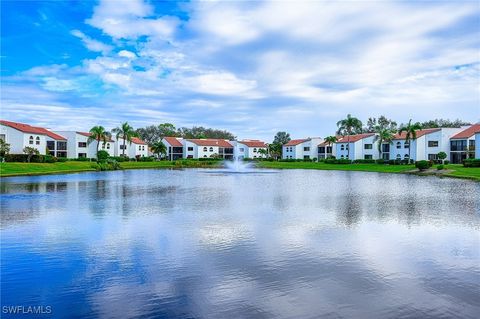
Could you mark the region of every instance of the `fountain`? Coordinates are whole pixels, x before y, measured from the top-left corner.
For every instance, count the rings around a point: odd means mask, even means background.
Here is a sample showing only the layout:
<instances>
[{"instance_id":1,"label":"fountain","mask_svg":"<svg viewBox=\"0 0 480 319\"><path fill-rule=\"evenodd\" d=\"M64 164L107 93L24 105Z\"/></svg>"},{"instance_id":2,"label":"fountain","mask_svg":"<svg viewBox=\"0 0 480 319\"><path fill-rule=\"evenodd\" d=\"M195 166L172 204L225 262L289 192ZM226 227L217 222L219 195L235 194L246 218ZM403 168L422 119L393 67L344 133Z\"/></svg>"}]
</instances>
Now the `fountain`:
<instances>
[{"instance_id":1,"label":"fountain","mask_svg":"<svg viewBox=\"0 0 480 319\"><path fill-rule=\"evenodd\" d=\"M230 172L237 173L244 173L252 171L253 165L254 164L245 162L237 156L234 156L234 160L232 161L225 161L224 164L225 168Z\"/></svg>"}]
</instances>

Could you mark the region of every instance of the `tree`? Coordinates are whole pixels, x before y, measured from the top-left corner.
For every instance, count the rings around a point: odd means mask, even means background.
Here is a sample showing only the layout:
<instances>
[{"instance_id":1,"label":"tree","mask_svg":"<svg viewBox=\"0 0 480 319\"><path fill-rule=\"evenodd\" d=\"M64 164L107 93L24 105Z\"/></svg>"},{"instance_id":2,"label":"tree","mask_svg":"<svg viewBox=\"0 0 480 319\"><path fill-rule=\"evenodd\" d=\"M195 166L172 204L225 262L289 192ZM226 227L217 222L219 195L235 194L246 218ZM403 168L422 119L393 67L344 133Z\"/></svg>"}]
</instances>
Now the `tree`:
<instances>
[{"instance_id":1,"label":"tree","mask_svg":"<svg viewBox=\"0 0 480 319\"><path fill-rule=\"evenodd\" d=\"M443 165L445 159L447 158L447 154L444 152L442 151L437 154L437 158L441 160Z\"/></svg>"},{"instance_id":2,"label":"tree","mask_svg":"<svg viewBox=\"0 0 480 319\"><path fill-rule=\"evenodd\" d=\"M26 146L28 147L24 147L23 151L27 156L27 162L30 163L32 156L40 154L39 153L39 152L36 148L30 147Z\"/></svg>"},{"instance_id":3,"label":"tree","mask_svg":"<svg viewBox=\"0 0 480 319\"><path fill-rule=\"evenodd\" d=\"M260 155L265 155L263 156L268 157L269 153L267 148L260 148L259 147L258 152Z\"/></svg>"},{"instance_id":4,"label":"tree","mask_svg":"<svg viewBox=\"0 0 480 319\"><path fill-rule=\"evenodd\" d=\"M10 151L10 144L6 143L3 139L0 139L0 155L1 157L5 157Z\"/></svg>"},{"instance_id":5,"label":"tree","mask_svg":"<svg viewBox=\"0 0 480 319\"><path fill-rule=\"evenodd\" d=\"M271 155L277 159L282 156L282 149L283 145L287 144L291 140L290 135L289 133L282 131L281 132L277 132L272 143L269 146L270 151Z\"/></svg>"},{"instance_id":6,"label":"tree","mask_svg":"<svg viewBox=\"0 0 480 319\"><path fill-rule=\"evenodd\" d=\"M148 145L152 145L156 142L161 140L165 137L169 136L176 137L180 136L174 125L170 123L165 123L157 125L151 125L144 128L140 128L135 131L141 139L145 141Z\"/></svg>"},{"instance_id":7,"label":"tree","mask_svg":"<svg viewBox=\"0 0 480 319\"><path fill-rule=\"evenodd\" d=\"M367 125L363 130L364 133L373 133L378 131L378 127L386 129L390 129L392 131L397 131L398 127L397 123L394 121L387 118L383 115L378 118L378 120L375 118L369 118L367 122Z\"/></svg>"},{"instance_id":8,"label":"tree","mask_svg":"<svg viewBox=\"0 0 480 319\"><path fill-rule=\"evenodd\" d=\"M324 140L324 144L325 142L326 147L333 146L334 142L335 144L337 140L337 137L335 136L327 136ZM325 154L327 154L327 149L325 149Z\"/></svg>"},{"instance_id":9,"label":"tree","mask_svg":"<svg viewBox=\"0 0 480 319\"><path fill-rule=\"evenodd\" d=\"M420 123L420 125L422 129L431 128L458 128L462 126L472 125L471 124L470 122L466 122L459 119L454 120L442 119L434 119L436 120L431 120Z\"/></svg>"},{"instance_id":10,"label":"tree","mask_svg":"<svg viewBox=\"0 0 480 319\"><path fill-rule=\"evenodd\" d=\"M88 138L87 143L89 144L94 141L97 141L96 151L97 155L97 160L98 158L98 153L100 142L103 141L103 146L109 140L111 136L109 132L105 130L106 129L102 126L95 126L90 129L90 135Z\"/></svg>"},{"instance_id":11,"label":"tree","mask_svg":"<svg viewBox=\"0 0 480 319\"><path fill-rule=\"evenodd\" d=\"M161 155L166 155L167 153L167 148L165 144L161 141L156 141L158 142L153 143L151 147L152 152L158 156L161 157Z\"/></svg>"},{"instance_id":12,"label":"tree","mask_svg":"<svg viewBox=\"0 0 480 319\"><path fill-rule=\"evenodd\" d=\"M116 134L116 138L117 142L120 137L121 137L123 141L122 156L125 156L126 142L127 140L130 145L132 142L132 138L138 136L134 129L127 123L129 122L125 122L119 127L113 128L112 132Z\"/></svg>"},{"instance_id":13,"label":"tree","mask_svg":"<svg viewBox=\"0 0 480 319\"><path fill-rule=\"evenodd\" d=\"M347 136L347 158L350 159L349 154L350 150L350 146L349 144L350 140L350 136L354 133L356 133L361 132L362 128L362 122L358 119L348 114L346 118L337 122L337 125L338 129L337 133L343 136Z\"/></svg>"},{"instance_id":14,"label":"tree","mask_svg":"<svg viewBox=\"0 0 480 319\"><path fill-rule=\"evenodd\" d=\"M415 141L416 139L416 131L421 129L421 126L419 122L412 124L412 120L410 119L407 125L402 125L397 133L401 135L404 131L405 133L405 144L409 144L409 149L408 153L409 157L409 162L411 159L411 145L410 141Z\"/></svg>"},{"instance_id":15,"label":"tree","mask_svg":"<svg viewBox=\"0 0 480 319\"><path fill-rule=\"evenodd\" d=\"M177 136L189 139L196 139L205 138L218 139L233 140L236 138L235 135L225 130L221 130L209 128L201 127L203 126L197 127L195 126L191 128L182 127L177 130Z\"/></svg>"},{"instance_id":16,"label":"tree","mask_svg":"<svg viewBox=\"0 0 480 319\"><path fill-rule=\"evenodd\" d=\"M374 142L378 142L378 144L379 158L382 159L382 147L383 143L387 143L390 144L393 139L394 135L394 131L391 130L391 129L380 126L376 126L376 131L377 135L375 135Z\"/></svg>"}]
</instances>

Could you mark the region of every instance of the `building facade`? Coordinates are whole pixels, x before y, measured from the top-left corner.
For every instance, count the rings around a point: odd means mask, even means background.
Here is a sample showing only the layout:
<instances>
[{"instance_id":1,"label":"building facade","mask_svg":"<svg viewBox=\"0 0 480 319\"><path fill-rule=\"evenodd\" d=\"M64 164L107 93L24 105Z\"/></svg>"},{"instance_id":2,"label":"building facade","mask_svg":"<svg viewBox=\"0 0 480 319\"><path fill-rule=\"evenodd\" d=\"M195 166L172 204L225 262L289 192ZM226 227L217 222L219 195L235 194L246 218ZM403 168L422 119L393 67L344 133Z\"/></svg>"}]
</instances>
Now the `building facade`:
<instances>
[{"instance_id":1,"label":"building facade","mask_svg":"<svg viewBox=\"0 0 480 319\"><path fill-rule=\"evenodd\" d=\"M165 137L161 140L165 145L167 149L167 153L166 155L167 159L172 161L175 160L182 159L184 156L184 149L183 140L182 138L172 137Z\"/></svg>"},{"instance_id":2,"label":"building facade","mask_svg":"<svg viewBox=\"0 0 480 319\"><path fill-rule=\"evenodd\" d=\"M337 159L348 159L352 160L361 159L378 159L378 152L377 143L375 140L375 133L367 133L365 134L361 134L345 136L338 139L334 146Z\"/></svg>"},{"instance_id":3,"label":"building facade","mask_svg":"<svg viewBox=\"0 0 480 319\"><path fill-rule=\"evenodd\" d=\"M267 156L261 150L267 150L267 146L265 142L258 140L243 140L238 142L236 141L230 143L234 145L234 153L235 157L239 159L250 158L254 159L257 158L264 158Z\"/></svg>"},{"instance_id":4,"label":"building facade","mask_svg":"<svg viewBox=\"0 0 480 319\"><path fill-rule=\"evenodd\" d=\"M297 139L289 141L289 142L282 146L282 159L314 159L318 157L318 145L323 142L323 138L317 138Z\"/></svg>"},{"instance_id":5,"label":"building facade","mask_svg":"<svg viewBox=\"0 0 480 319\"><path fill-rule=\"evenodd\" d=\"M0 138L10 145L10 154L24 154L23 149L26 147L31 147L37 150L42 155L46 155L47 141L46 129L32 126L26 124L8 121L0 120Z\"/></svg>"},{"instance_id":6,"label":"building facade","mask_svg":"<svg viewBox=\"0 0 480 319\"><path fill-rule=\"evenodd\" d=\"M480 124L475 124L468 127L464 127L455 135L451 136L450 141L450 162L453 163L458 164L463 162L464 159L476 157L476 148L477 150L476 141L476 133L480 132Z\"/></svg>"}]
</instances>

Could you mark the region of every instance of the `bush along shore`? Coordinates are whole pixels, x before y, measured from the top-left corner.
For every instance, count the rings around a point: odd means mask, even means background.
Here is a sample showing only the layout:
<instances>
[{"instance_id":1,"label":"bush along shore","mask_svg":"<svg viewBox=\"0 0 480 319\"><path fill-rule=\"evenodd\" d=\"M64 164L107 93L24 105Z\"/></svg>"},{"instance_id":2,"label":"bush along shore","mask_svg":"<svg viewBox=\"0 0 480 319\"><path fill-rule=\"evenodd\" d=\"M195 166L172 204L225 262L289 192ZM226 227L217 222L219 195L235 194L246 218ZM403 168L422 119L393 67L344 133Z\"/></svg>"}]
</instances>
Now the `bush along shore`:
<instances>
[{"instance_id":1,"label":"bush along shore","mask_svg":"<svg viewBox=\"0 0 480 319\"><path fill-rule=\"evenodd\" d=\"M98 159L81 158L75 159L56 158L48 155L35 155L30 158L30 163L23 155L17 155L4 159L9 161L0 164L0 176L4 177L13 176L69 173L87 171L102 171L128 169L183 168L217 168L223 166L223 160L211 158L191 159L180 159L175 161L161 160L156 160L152 157L144 157L136 159L131 159L124 157L112 157L106 156L99 151L100 155ZM465 160L463 165L459 164L451 164L447 161L434 163L430 161L420 161L416 162L401 160L358 160L352 161L344 159L328 159L316 161L311 159L303 160L290 159L275 161L271 158L262 160L244 159L254 163L258 168L281 169L306 169L329 170L357 171L391 173L403 173L423 175L432 175L470 179L480 181L480 160L476 159Z\"/></svg>"}]
</instances>

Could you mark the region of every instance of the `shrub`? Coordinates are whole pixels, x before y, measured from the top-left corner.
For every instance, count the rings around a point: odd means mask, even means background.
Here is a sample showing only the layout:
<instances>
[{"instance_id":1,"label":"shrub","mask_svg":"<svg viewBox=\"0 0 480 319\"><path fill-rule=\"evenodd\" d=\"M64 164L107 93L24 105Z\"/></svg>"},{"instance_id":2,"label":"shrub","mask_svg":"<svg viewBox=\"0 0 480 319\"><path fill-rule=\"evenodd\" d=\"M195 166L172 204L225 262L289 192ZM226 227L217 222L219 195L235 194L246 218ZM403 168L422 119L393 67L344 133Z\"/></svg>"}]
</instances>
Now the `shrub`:
<instances>
[{"instance_id":1,"label":"shrub","mask_svg":"<svg viewBox=\"0 0 480 319\"><path fill-rule=\"evenodd\" d=\"M431 161L421 160L422 161L417 161L415 164L416 168L418 168L420 170L425 170L431 167L432 165Z\"/></svg>"},{"instance_id":2,"label":"shrub","mask_svg":"<svg viewBox=\"0 0 480 319\"><path fill-rule=\"evenodd\" d=\"M445 160L447 158L447 154L444 152L442 151L437 154L437 158L441 161Z\"/></svg>"},{"instance_id":3,"label":"shrub","mask_svg":"<svg viewBox=\"0 0 480 319\"><path fill-rule=\"evenodd\" d=\"M154 160L154 158L152 157L141 157L140 160L142 162L153 162Z\"/></svg>"},{"instance_id":4,"label":"shrub","mask_svg":"<svg viewBox=\"0 0 480 319\"><path fill-rule=\"evenodd\" d=\"M446 165L447 165L451 162L449 160L445 160L444 163Z\"/></svg>"},{"instance_id":5,"label":"shrub","mask_svg":"<svg viewBox=\"0 0 480 319\"><path fill-rule=\"evenodd\" d=\"M443 170L444 169L444 165L441 164L437 166L437 170Z\"/></svg>"},{"instance_id":6,"label":"shrub","mask_svg":"<svg viewBox=\"0 0 480 319\"><path fill-rule=\"evenodd\" d=\"M6 162L27 162L28 160L28 155L26 154L6 154L4 158ZM30 162L39 163L43 163L44 161L44 155L31 155L31 157Z\"/></svg>"},{"instance_id":7,"label":"shrub","mask_svg":"<svg viewBox=\"0 0 480 319\"><path fill-rule=\"evenodd\" d=\"M57 162L57 158L51 155L45 155L44 158L44 163L53 163Z\"/></svg>"},{"instance_id":8,"label":"shrub","mask_svg":"<svg viewBox=\"0 0 480 319\"><path fill-rule=\"evenodd\" d=\"M115 157L110 157L110 159L115 160L118 162L122 162L127 161L130 159L127 157L122 156L119 156Z\"/></svg>"},{"instance_id":9,"label":"shrub","mask_svg":"<svg viewBox=\"0 0 480 319\"><path fill-rule=\"evenodd\" d=\"M327 164L351 164L352 162L351 160L347 159L326 159L325 162Z\"/></svg>"},{"instance_id":10,"label":"shrub","mask_svg":"<svg viewBox=\"0 0 480 319\"><path fill-rule=\"evenodd\" d=\"M313 160L309 158L305 158L302 160L300 161L307 162L312 162Z\"/></svg>"},{"instance_id":11,"label":"shrub","mask_svg":"<svg viewBox=\"0 0 480 319\"><path fill-rule=\"evenodd\" d=\"M57 161L60 162L64 162L68 161L68 158L64 157L61 157L57 158Z\"/></svg>"},{"instance_id":12,"label":"shrub","mask_svg":"<svg viewBox=\"0 0 480 319\"><path fill-rule=\"evenodd\" d=\"M464 167L480 167L480 159L465 159L463 162Z\"/></svg>"},{"instance_id":13,"label":"shrub","mask_svg":"<svg viewBox=\"0 0 480 319\"><path fill-rule=\"evenodd\" d=\"M385 164L386 161L383 159L379 159L375 161L377 164Z\"/></svg>"},{"instance_id":14,"label":"shrub","mask_svg":"<svg viewBox=\"0 0 480 319\"><path fill-rule=\"evenodd\" d=\"M75 161L82 161L80 162L86 161L90 161L90 159L86 157L81 157L73 159Z\"/></svg>"},{"instance_id":15,"label":"shrub","mask_svg":"<svg viewBox=\"0 0 480 319\"><path fill-rule=\"evenodd\" d=\"M104 161L109 157L109 153L107 151L103 150L99 150L97 153L97 157L99 161Z\"/></svg>"},{"instance_id":16,"label":"shrub","mask_svg":"<svg viewBox=\"0 0 480 319\"><path fill-rule=\"evenodd\" d=\"M359 164L375 163L375 160L373 159L357 159L352 162Z\"/></svg>"}]
</instances>

